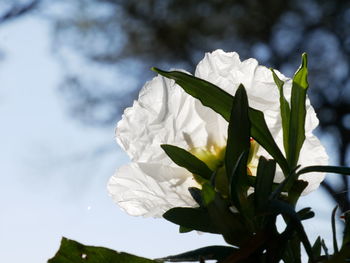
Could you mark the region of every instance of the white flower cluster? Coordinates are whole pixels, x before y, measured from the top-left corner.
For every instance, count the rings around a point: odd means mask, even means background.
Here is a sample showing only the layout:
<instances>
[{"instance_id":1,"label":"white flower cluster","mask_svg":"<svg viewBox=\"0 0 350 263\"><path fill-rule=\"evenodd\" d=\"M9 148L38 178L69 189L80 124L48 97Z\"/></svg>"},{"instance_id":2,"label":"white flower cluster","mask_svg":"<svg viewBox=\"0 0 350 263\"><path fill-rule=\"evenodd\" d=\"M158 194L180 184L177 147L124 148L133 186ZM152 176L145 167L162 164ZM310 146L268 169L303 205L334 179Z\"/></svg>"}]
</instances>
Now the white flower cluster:
<instances>
[{"instance_id":1,"label":"white flower cluster","mask_svg":"<svg viewBox=\"0 0 350 263\"><path fill-rule=\"evenodd\" d=\"M218 114L211 109L202 105L200 101L189 95L172 80L157 76L145 85L140 92L138 100L134 102L133 106L126 109L116 129L117 142L127 152L131 159L131 163L120 167L111 178L108 184L108 190L114 201L129 214L135 216L159 217L170 208L177 207L195 206L196 204L188 192L189 187L198 186L191 173L173 163L161 148L160 144L169 144L177 146L192 152L202 152L214 156L218 155L218 149L225 149L228 123ZM238 86L242 83L246 89L250 106L263 112L268 126L279 147L283 150L283 141L278 89L273 79L271 71L267 68L258 64L255 59L240 60L237 52L227 53L221 50L217 50L211 53L207 53L196 69L195 76L206 80L216 85L230 94L234 95ZM308 98L306 104L306 138L300 154L299 162L300 166L315 165L327 165L328 157L323 147L317 138L312 132L318 125L318 120ZM324 178L324 174L316 173L310 173L300 177L310 183L303 193L305 194L316 189ZM281 80L285 81L284 90L285 97L289 102L291 92L292 80L275 71ZM265 150L260 146L256 156L270 157ZM276 172L275 182L283 180L280 168Z\"/></svg>"}]
</instances>

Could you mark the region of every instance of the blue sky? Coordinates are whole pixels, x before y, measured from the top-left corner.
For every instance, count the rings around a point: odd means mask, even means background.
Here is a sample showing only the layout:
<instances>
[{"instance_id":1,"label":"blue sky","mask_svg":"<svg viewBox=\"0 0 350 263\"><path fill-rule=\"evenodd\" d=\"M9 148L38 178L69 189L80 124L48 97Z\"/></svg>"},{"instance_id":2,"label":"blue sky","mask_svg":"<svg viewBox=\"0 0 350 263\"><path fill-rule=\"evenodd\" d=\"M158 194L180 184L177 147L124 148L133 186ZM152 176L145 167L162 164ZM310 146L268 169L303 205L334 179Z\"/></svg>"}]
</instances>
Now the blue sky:
<instances>
[{"instance_id":1,"label":"blue sky","mask_svg":"<svg viewBox=\"0 0 350 263\"><path fill-rule=\"evenodd\" d=\"M96 129L82 126L68 116L63 99L57 89L62 74L60 66L51 53L50 33L47 21L30 16L0 26L0 47L6 55L0 63L0 118L1 122L0 137L0 208L0 262L12 262L41 263L53 256L58 248L61 235L87 244L104 246L121 251L126 251L149 257L159 257L213 244L224 244L220 237L207 234L198 235L197 233L179 234L176 226L162 219L148 219L131 217L122 212L109 198L106 189L106 183L116 167L128 161L126 155L121 153L114 139L114 127ZM321 234L329 238L330 230L329 220L332 206L321 190L302 200L301 205L314 206L319 218L307 224L312 235ZM98 148L103 146L110 149L107 154L101 155L94 154Z\"/></svg>"}]
</instances>

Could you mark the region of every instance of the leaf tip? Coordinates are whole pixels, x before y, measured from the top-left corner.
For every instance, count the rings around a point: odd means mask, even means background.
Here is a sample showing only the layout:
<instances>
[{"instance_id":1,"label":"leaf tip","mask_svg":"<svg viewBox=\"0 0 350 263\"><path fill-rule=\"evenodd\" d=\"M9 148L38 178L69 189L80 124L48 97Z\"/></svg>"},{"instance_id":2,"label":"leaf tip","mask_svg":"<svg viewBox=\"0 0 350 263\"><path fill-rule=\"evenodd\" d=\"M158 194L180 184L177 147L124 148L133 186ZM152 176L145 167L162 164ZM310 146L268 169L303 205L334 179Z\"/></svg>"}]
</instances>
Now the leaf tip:
<instances>
[{"instance_id":1,"label":"leaf tip","mask_svg":"<svg viewBox=\"0 0 350 263\"><path fill-rule=\"evenodd\" d=\"M308 62L307 57L307 53L305 52L303 53L302 54L302 66L305 66L306 68L307 64L307 60Z\"/></svg>"}]
</instances>

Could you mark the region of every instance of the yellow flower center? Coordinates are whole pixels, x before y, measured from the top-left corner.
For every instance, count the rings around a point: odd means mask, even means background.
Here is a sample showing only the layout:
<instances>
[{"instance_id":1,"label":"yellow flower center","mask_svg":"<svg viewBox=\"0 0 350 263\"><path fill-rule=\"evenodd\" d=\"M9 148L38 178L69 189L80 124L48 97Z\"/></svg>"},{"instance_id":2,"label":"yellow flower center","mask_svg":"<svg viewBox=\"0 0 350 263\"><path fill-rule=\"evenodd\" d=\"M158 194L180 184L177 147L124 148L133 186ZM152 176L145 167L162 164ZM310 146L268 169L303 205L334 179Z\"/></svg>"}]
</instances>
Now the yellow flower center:
<instances>
[{"instance_id":1,"label":"yellow flower center","mask_svg":"<svg viewBox=\"0 0 350 263\"><path fill-rule=\"evenodd\" d=\"M207 165L212 171L216 171L216 177L215 184L218 191L224 195L228 194L228 180L226 175L226 171L224 163L225 157L226 147L220 147L216 145L210 145L212 146L201 147L197 147L190 149L190 152ZM247 172L250 175L255 176L257 167L258 159L257 152L260 145L253 139L251 139L250 144L250 150L248 159ZM207 180L197 175L193 175L194 179L201 185L207 181Z\"/></svg>"}]
</instances>

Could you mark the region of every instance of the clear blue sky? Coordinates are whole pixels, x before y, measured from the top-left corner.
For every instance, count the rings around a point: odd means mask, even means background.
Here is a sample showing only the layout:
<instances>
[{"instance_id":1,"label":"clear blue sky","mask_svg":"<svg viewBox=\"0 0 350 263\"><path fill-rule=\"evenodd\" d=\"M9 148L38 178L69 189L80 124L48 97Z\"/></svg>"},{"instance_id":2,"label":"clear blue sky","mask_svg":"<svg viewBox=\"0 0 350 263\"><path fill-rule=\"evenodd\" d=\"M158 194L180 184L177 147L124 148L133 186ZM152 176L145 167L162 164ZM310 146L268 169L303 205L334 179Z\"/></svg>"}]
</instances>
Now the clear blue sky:
<instances>
[{"instance_id":1,"label":"clear blue sky","mask_svg":"<svg viewBox=\"0 0 350 263\"><path fill-rule=\"evenodd\" d=\"M51 48L49 26L46 21L29 16L0 26L0 48L4 50L6 57L0 63L0 119L1 123L0 136L0 262L43 263L56 252L62 235L87 244L104 246L121 251L126 251L149 257L159 257L213 244L223 244L220 237L206 234L198 235L197 233L179 234L176 226L162 219L147 219L130 217L122 212L109 198L106 189L106 183L116 167L128 161L126 155L120 152L114 140L114 126L107 129L95 129L82 126L70 118L67 114L64 102L57 89L61 75L60 67L51 52ZM304 199L301 204L314 206L321 217L307 224L312 235L321 234L329 237L330 231L329 219L332 205L320 190ZM112 150L107 155L94 155L95 150L103 145Z\"/></svg>"}]
</instances>

